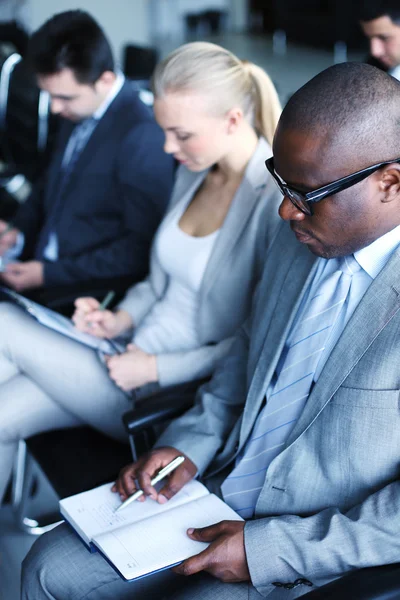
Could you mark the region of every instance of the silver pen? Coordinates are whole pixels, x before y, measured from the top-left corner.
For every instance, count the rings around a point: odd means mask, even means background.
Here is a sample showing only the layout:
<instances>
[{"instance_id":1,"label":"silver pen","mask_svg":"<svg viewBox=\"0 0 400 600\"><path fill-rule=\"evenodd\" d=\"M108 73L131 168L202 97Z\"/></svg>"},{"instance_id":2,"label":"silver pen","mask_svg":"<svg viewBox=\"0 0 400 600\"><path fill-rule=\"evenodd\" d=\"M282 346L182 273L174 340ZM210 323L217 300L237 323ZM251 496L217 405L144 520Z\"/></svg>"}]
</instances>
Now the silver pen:
<instances>
[{"instance_id":1,"label":"silver pen","mask_svg":"<svg viewBox=\"0 0 400 600\"><path fill-rule=\"evenodd\" d=\"M167 465L161 469L155 477L151 481L151 485L154 485L160 481L168 475L180 465L184 462L185 458L184 456L178 456ZM118 512L127 506L132 502L136 500L144 494L143 490L139 489L131 496L126 499L120 506L116 508L114 512Z\"/></svg>"}]
</instances>

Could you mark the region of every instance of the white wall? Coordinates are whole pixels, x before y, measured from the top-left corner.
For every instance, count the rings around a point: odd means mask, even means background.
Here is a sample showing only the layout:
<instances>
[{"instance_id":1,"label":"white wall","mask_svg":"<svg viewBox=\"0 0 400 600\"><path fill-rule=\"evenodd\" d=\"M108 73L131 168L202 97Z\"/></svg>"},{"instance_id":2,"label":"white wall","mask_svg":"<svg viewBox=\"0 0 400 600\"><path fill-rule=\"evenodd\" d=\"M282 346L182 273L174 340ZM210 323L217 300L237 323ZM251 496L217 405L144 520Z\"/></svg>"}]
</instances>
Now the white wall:
<instances>
[{"instance_id":1,"label":"white wall","mask_svg":"<svg viewBox=\"0 0 400 600\"><path fill-rule=\"evenodd\" d=\"M232 30L241 32L246 30L248 25L248 17L249 13L248 0L229 0L230 12L230 25Z\"/></svg>"},{"instance_id":2,"label":"white wall","mask_svg":"<svg viewBox=\"0 0 400 600\"><path fill-rule=\"evenodd\" d=\"M34 30L55 13L76 8L87 10L99 23L104 29L111 43L117 59L121 60L122 47L127 43L136 43L142 45L150 45L150 30L148 0L82 0L78 2L73 0L31 0L30 12L32 21L30 29Z\"/></svg>"}]
</instances>

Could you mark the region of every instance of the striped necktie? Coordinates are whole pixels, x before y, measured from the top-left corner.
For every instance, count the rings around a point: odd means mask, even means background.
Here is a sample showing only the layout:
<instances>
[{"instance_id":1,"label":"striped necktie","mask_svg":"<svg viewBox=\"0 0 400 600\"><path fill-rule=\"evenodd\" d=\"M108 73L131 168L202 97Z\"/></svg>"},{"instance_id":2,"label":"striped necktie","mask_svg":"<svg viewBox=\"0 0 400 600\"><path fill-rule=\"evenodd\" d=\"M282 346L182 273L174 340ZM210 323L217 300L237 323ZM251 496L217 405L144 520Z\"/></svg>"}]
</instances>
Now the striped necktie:
<instances>
[{"instance_id":1,"label":"striped necktie","mask_svg":"<svg viewBox=\"0 0 400 600\"><path fill-rule=\"evenodd\" d=\"M309 396L316 369L348 295L354 273L360 270L360 266L352 255L339 259L330 259L337 261L337 269L322 281L316 293L301 310L300 314L289 334L275 373L275 377L267 392L266 403L259 414L241 458L237 460L235 468L221 486L223 496L225 501L245 519L253 516L258 497L264 484L267 470L271 462L284 448L287 439L302 411Z\"/></svg>"}]
</instances>

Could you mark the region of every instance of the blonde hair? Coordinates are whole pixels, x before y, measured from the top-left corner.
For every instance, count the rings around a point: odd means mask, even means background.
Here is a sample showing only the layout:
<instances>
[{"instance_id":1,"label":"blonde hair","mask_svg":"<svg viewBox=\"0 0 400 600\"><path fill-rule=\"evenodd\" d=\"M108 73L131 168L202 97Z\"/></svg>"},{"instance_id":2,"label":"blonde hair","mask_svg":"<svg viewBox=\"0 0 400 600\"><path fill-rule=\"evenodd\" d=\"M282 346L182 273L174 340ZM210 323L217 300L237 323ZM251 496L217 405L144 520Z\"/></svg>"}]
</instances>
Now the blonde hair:
<instances>
[{"instance_id":1,"label":"blonde hair","mask_svg":"<svg viewBox=\"0 0 400 600\"><path fill-rule=\"evenodd\" d=\"M204 42L195 42L181 46L173 52L156 67L152 80L152 87L155 97L161 97L167 93L185 91L196 91L214 96L212 104L215 111L222 115L234 106L240 106L246 119L254 128L258 134L264 136L271 145L273 136L282 110L278 96L272 81L263 69L247 61L242 61L229 51L215 44Z\"/></svg>"}]
</instances>

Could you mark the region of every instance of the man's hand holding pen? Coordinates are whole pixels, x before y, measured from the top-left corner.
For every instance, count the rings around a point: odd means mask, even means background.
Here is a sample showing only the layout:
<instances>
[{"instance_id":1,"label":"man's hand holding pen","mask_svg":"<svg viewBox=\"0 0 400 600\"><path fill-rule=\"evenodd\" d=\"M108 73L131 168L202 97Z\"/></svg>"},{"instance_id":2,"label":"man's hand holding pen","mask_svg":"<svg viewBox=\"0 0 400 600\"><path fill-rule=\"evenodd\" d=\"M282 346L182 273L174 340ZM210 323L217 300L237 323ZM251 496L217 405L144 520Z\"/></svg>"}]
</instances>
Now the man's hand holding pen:
<instances>
[{"instance_id":1,"label":"man's hand holding pen","mask_svg":"<svg viewBox=\"0 0 400 600\"><path fill-rule=\"evenodd\" d=\"M187 559L172 569L178 574L187 576L204 571L225 582L233 582L250 581L250 575L245 552L244 537L244 531L245 523L238 521L223 521L210 526L197 529L188 529L187 534L191 539L201 542L208 542L209 546L198 554ZM145 493L135 501L142 502L148 496L161 504L165 503L181 490L185 484L195 477L197 470L196 466L186 455L184 462L169 475L162 488L158 491L151 485L151 481L158 472L183 453L173 447L163 447L154 450L144 455L136 462L122 469L118 478L112 489L120 495L122 502L140 489Z\"/></svg>"},{"instance_id":2,"label":"man's hand holding pen","mask_svg":"<svg viewBox=\"0 0 400 600\"><path fill-rule=\"evenodd\" d=\"M195 477L197 470L196 466L187 456L182 464L173 471L165 481L159 492L151 485L151 480L158 472L169 464L176 458L183 453L173 447L166 447L156 449L140 457L138 461L127 466L121 470L118 478L111 491L118 492L123 502L139 489L143 489L144 495L137 501L144 501L147 496L162 504L173 497L185 484Z\"/></svg>"}]
</instances>

